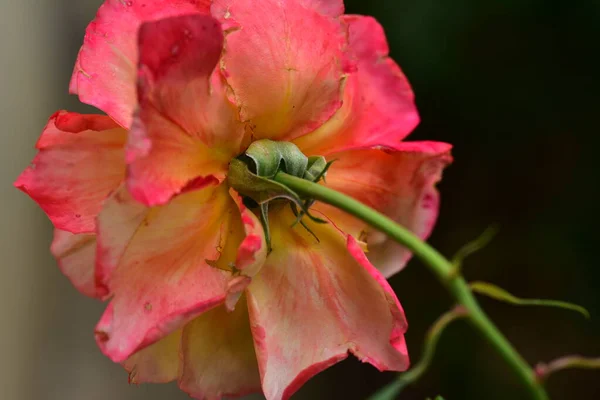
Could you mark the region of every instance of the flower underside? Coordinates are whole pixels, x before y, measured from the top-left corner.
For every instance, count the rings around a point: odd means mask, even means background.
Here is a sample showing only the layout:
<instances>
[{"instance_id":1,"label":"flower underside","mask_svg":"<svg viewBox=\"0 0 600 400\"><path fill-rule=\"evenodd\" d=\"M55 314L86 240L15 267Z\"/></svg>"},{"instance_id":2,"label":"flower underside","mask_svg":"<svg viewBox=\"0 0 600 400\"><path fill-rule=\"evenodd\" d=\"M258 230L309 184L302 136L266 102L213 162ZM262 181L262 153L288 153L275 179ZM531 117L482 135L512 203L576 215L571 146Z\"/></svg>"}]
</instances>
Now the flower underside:
<instances>
[{"instance_id":1,"label":"flower underside","mask_svg":"<svg viewBox=\"0 0 600 400\"><path fill-rule=\"evenodd\" d=\"M411 87L399 66L391 59L383 28L371 17L344 14L343 0L104 0L79 52L69 91L108 115L84 115L61 110L51 117L35 147L40 151L14 184L40 204L56 228L51 249L65 275L87 296L110 301L94 332L99 347L110 359L125 366L133 383L178 381L180 388L196 399L214 399L262 391L268 400L288 400L308 379L351 354L381 370L405 371L409 362L404 336L407 326L402 307L385 279L403 269L412 252L326 200L322 193L340 192L405 226L421 238L429 237L438 213L439 197L435 187L451 157L449 143L404 141L420 120Z\"/></svg>"},{"instance_id":2,"label":"flower underside","mask_svg":"<svg viewBox=\"0 0 600 400\"><path fill-rule=\"evenodd\" d=\"M326 162L325 157L319 156L306 157L295 144L288 142L279 142L266 139L262 139L252 143L244 153L232 160L229 167L228 180L229 185L243 196L244 204L250 208L259 209L260 216L269 252L271 251L271 238L268 219L269 205L280 206L288 202L296 218L294 225L299 223L318 240L320 240L303 221L303 217L306 216L316 223L326 223L326 221L316 217L309 212L314 200L299 195L283 185L273 180L278 173L283 172L316 183L325 178L327 172L333 161Z\"/></svg>"}]
</instances>

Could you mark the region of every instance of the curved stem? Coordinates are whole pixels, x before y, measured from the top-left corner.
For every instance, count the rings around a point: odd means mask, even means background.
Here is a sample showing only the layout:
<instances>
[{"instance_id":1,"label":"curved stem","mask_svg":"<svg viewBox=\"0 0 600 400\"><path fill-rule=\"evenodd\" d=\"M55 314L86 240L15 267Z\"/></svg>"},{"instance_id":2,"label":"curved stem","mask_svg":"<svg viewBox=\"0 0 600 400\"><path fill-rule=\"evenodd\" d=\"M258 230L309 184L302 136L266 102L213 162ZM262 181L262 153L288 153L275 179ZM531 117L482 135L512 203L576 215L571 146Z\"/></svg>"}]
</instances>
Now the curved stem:
<instances>
[{"instance_id":1,"label":"curved stem","mask_svg":"<svg viewBox=\"0 0 600 400\"><path fill-rule=\"evenodd\" d=\"M542 386L537 380L534 372L531 368L482 310L463 277L457 274L452 264L443 255L413 234L387 217L354 199L326 187L279 171L274 180L286 186L301 196L321 201L336 207L362 220L412 251L437 277L440 282L446 287L458 303L467 310L470 322L495 349L518 376L523 384L529 391L532 399L539 400L547 400L548 396Z\"/></svg>"}]
</instances>

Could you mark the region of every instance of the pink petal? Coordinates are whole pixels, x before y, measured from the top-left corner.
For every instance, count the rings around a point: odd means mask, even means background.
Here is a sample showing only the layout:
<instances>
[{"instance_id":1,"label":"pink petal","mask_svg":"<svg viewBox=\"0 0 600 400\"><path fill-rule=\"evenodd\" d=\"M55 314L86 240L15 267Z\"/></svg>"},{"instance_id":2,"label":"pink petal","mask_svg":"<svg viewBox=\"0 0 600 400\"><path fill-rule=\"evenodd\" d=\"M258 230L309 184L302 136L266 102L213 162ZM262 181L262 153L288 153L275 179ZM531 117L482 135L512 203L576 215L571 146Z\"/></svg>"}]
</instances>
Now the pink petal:
<instances>
[{"instance_id":1,"label":"pink petal","mask_svg":"<svg viewBox=\"0 0 600 400\"><path fill-rule=\"evenodd\" d=\"M351 236L347 235L347 249L357 262L374 278L383 290L386 299L395 322L390 337L390 343L398 352L406 357L406 369L408 366L408 352L404 335L407 329L407 324L403 309L395 293L384 276L380 272L379 270L372 265L355 239ZM377 368L381 370L386 368L381 366L376 358L372 358L367 354L359 355L355 353L363 362L369 362Z\"/></svg>"},{"instance_id":2,"label":"pink petal","mask_svg":"<svg viewBox=\"0 0 600 400\"><path fill-rule=\"evenodd\" d=\"M403 312L384 278L370 265L350 237L347 250L346 237L332 226L309 223L319 242L300 225L290 228L295 218L290 211L272 213L273 250L260 273L256 275L248 289L248 301L252 328L262 381L263 390L268 400L287 399L312 376L346 357L349 352L381 370L405 370L408 366L408 359L402 336L407 327Z\"/></svg>"},{"instance_id":3,"label":"pink petal","mask_svg":"<svg viewBox=\"0 0 600 400\"><path fill-rule=\"evenodd\" d=\"M297 140L296 144L307 154L328 154L339 151L377 146L396 148L399 144L418 124L419 118L414 101L414 94L405 76L396 63L388 56L389 50L384 31L374 18L359 16L344 16L344 21L348 22L350 55L356 59L357 70L348 77L344 94L344 104L331 120L316 131Z\"/></svg>"},{"instance_id":4,"label":"pink petal","mask_svg":"<svg viewBox=\"0 0 600 400\"><path fill-rule=\"evenodd\" d=\"M60 269L64 275L68 277L72 284L83 294L90 297L101 297L96 288L94 278L94 264L96 252L96 238L94 234L73 234L69 232L55 229L53 241L51 245L51 252L57 260Z\"/></svg>"},{"instance_id":5,"label":"pink petal","mask_svg":"<svg viewBox=\"0 0 600 400\"><path fill-rule=\"evenodd\" d=\"M129 373L129 383L133 384L146 383L164 383L172 381L178 378L180 360L179 351L182 333L182 329L178 329L172 333L153 344L137 352L127 359L123 364L125 368Z\"/></svg>"},{"instance_id":6,"label":"pink petal","mask_svg":"<svg viewBox=\"0 0 600 400\"><path fill-rule=\"evenodd\" d=\"M341 16L344 12L344 7L343 0L300 0L300 2L304 7L308 8L313 9L325 15L333 17L337 17Z\"/></svg>"},{"instance_id":7,"label":"pink petal","mask_svg":"<svg viewBox=\"0 0 600 400\"><path fill-rule=\"evenodd\" d=\"M224 53L221 62L221 68L232 90L243 120L248 122L255 138L268 138L280 140L288 140L314 130L330 118L341 105L341 90L346 64L343 60L343 51L346 44L346 28L338 19L329 17L314 9L304 7L303 4L322 9L328 8L337 9L337 5L327 5L325 1L258 0L215 0L212 7L212 14L219 19L227 33Z\"/></svg>"},{"instance_id":8,"label":"pink petal","mask_svg":"<svg viewBox=\"0 0 600 400\"><path fill-rule=\"evenodd\" d=\"M258 273L264 262L267 256L267 249L263 226L255 214L243 205L241 196L231 188L230 193L235 201L241 216L241 220L245 234L244 240L239 244L235 266L246 276L252 277Z\"/></svg>"},{"instance_id":9,"label":"pink petal","mask_svg":"<svg viewBox=\"0 0 600 400\"><path fill-rule=\"evenodd\" d=\"M334 162L327 175L327 186L351 196L387 215L423 239L429 236L437 219L439 204L439 195L435 187L436 183L441 179L442 171L452 160L450 153L451 145L438 142L402 142L395 151L386 152L379 150L356 150L333 154L329 157L339 160ZM315 207L332 220L344 231L367 242L369 259L387 278L402 269L411 257L411 253L405 248L386 238L383 234L373 230L361 221L327 205L319 204Z\"/></svg>"},{"instance_id":10,"label":"pink petal","mask_svg":"<svg viewBox=\"0 0 600 400\"><path fill-rule=\"evenodd\" d=\"M240 303L233 312L227 312L224 307L218 307L203 314L186 325L182 341L182 373L179 383L180 387L196 399L219 399L223 396L238 396L260 391L261 387L257 361L254 348L245 299L242 297Z\"/></svg>"},{"instance_id":11,"label":"pink petal","mask_svg":"<svg viewBox=\"0 0 600 400\"><path fill-rule=\"evenodd\" d=\"M213 175L220 180L224 179L230 159L239 153L245 127L237 120L236 110L226 97L220 73L213 73L221 53L223 37L219 23L210 16L190 15L166 19L142 25L139 38L140 56L138 94L140 107L134 119L127 149L128 173L128 188L136 199L150 206L165 203L174 195L204 179Z\"/></svg>"},{"instance_id":12,"label":"pink petal","mask_svg":"<svg viewBox=\"0 0 600 400\"><path fill-rule=\"evenodd\" d=\"M106 201L97 219L97 252L95 271L95 282L98 292L106 297L110 294L109 283L113 272L117 267L121 258L131 239L137 230L147 217L151 209L135 201L123 185L116 190L111 195Z\"/></svg>"},{"instance_id":13,"label":"pink petal","mask_svg":"<svg viewBox=\"0 0 600 400\"><path fill-rule=\"evenodd\" d=\"M125 169L124 158L124 148L126 137L126 131L120 128L109 117L97 115L84 115L60 111L51 117L36 146L40 150L31 165L17 179L15 186L26 193L39 204L51 220L56 228L74 233L92 233L95 229L95 218L102 206L104 200L119 184L124 178Z\"/></svg>"},{"instance_id":14,"label":"pink petal","mask_svg":"<svg viewBox=\"0 0 600 400\"><path fill-rule=\"evenodd\" d=\"M240 212L239 214L235 213L232 217L232 222L229 236L223 252L218 262L221 268L228 268L232 264L235 268L234 272L237 276L230 280L228 284L228 292L225 304L226 308L230 311L234 309L243 292L251 282L251 278L259 272L265 262L267 255L267 247L263 227L259 220L253 212L249 210L243 205L241 196L234 190L230 188L230 194L234 200ZM235 260L231 259L229 254L235 254Z\"/></svg>"},{"instance_id":15,"label":"pink petal","mask_svg":"<svg viewBox=\"0 0 600 400\"><path fill-rule=\"evenodd\" d=\"M70 90L71 94L78 94L81 101L101 109L126 128L130 127L136 102L135 90L136 76L136 66L138 61L137 42L138 30L142 22L155 20L172 16L201 12L208 13L210 0L106 0L99 10L94 21L87 27L85 39L78 56L71 81Z\"/></svg>"},{"instance_id":16,"label":"pink petal","mask_svg":"<svg viewBox=\"0 0 600 400\"><path fill-rule=\"evenodd\" d=\"M103 352L115 362L122 362L135 352L167 335L201 313L221 303L225 300L230 273L210 266L207 260L217 259L226 239L229 226L229 216L235 209L225 187L213 186L183 194L175 198L167 205L151 209L133 234L108 282L109 290L115 295L96 328L97 341ZM103 214L100 219L122 218L117 206L111 215ZM112 233L100 230L98 241L105 244L104 238ZM99 226L116 226L113 220L105 224L100 222Z\"/></svg>"}]
</instances>

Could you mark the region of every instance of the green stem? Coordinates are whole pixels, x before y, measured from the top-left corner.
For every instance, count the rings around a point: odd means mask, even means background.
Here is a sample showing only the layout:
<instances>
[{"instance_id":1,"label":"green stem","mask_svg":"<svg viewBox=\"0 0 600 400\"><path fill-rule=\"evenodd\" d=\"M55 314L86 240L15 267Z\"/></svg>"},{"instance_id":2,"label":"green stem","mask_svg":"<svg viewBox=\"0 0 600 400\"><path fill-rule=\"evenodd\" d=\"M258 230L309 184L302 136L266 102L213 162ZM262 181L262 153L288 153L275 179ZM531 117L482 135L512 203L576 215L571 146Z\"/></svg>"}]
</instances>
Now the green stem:
<instances>
[{"instance_id":1,"label":"green stem","mask_svg":"<svg viewBox=\"0 0 600 400\"><path fill-rule=\"evenodd\" d=\"M362 220L412 251L437 277L440 282L445 285L456 301L466 309L471 323L494 348L519 377L523 384L529 391L532 399L539 400L547 400L548 396L542 386L538 381L532 369L497 328L480 307L463 277L457 274L452 264L436 250L407 230L382 214L359 202L345 195L321 185L279 171L273 180L286 186L301 196L321 201L336 207Z\"/></svg>"}]
</instances>

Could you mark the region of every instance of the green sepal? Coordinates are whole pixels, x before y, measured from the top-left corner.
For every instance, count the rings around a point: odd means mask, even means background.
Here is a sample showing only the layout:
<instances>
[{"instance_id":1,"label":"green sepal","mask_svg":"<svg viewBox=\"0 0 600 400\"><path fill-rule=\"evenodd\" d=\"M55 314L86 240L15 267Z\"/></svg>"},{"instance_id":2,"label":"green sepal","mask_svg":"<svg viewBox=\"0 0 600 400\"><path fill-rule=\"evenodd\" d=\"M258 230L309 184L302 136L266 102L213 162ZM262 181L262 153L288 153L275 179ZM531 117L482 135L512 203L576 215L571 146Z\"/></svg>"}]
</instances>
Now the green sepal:
<instances>
[{"instance_id":1,"label":"green sepal","mask_svg":"<svg viewBox=\"0 0 600 400\"><path fill-rule=\"evenodd\" d=\"M243 161L239 159L233 159L230 163L228 176L227 177L229 185L242 195L250 198L260 205L276 199L286 199L296 204L303 209L303 202L297 194L285 186L265 177L256 175L254 172L250 171L249 166Z\"/></svg>"},{"instance_id":2,"label":"green sepal","mask_svg":"<svg viewBox=\"0 0 600 400\"><path fill-rule=\"evenodd\" d=\"M316 236L302 220L303 216L307 216L313 221L319 223L326 223L326 221L312 215L309 211L315 200L308 198L302 198L292 190L274 180L277 173L281 172L316 183L324 177L332 162L328 162L324 157L318 156L307 157L291 142L278 142L265 139L253 142L244 153L230 162L229 170L227 179L230 186L236 190L243 196L245 205L251 203L256 207L260 207L260 217L269 251L271 251L271 245L268 212L269 202L279 199L290 201L292 210L297 219L294 225L299 223L318 240Z\"/></svg>"},{"instance_id":3,"label":"green sepal","mask_svg":"<svg viewBox=\"0 0 600 400\"><path fill-rule=\"evenodd\" d=\"M317 182L320 178L321 173L328 168L328 164L324 156L312 156L308 157L308 161L306 170L304 174L303 178L308 180L312 182Z\"/></svg>"},{"instance_id":4,"label":"green sepal","mask_svg":"<svg viewBox=\"0 0 600 400\"><path fill-rule=\"evenodd\" d=\"M270 253L272 249L271 243L271 239L269 223L268 214L268 203L263 203L259 205L260 209L260 219L263 229L265 235L265 239L267 246L267 252Z\"/></svg>"},{"instance_id":5,"label":"green sepal","mask_svg":"<svg viewBox=\"0 0 600 400\"><path fill-rule=\"evenodd\" d=\"M309 163L309 159L301 152L297 146L290 142L279 142L268 140L259 140L252 143L245 152L244 155L253 161L256 175L268 178L273 178L277 172L282 171L297 177L303 177Z\"/></svg>"}]
</instances>

